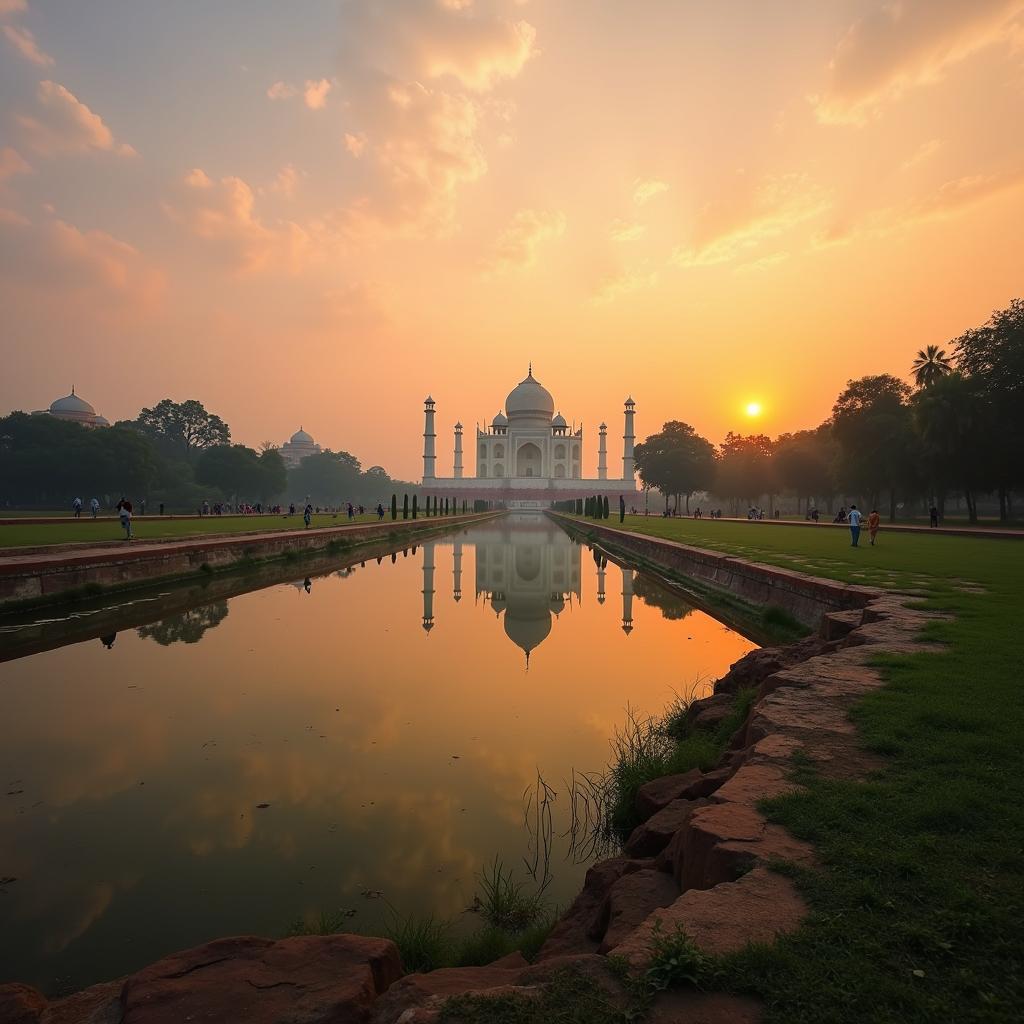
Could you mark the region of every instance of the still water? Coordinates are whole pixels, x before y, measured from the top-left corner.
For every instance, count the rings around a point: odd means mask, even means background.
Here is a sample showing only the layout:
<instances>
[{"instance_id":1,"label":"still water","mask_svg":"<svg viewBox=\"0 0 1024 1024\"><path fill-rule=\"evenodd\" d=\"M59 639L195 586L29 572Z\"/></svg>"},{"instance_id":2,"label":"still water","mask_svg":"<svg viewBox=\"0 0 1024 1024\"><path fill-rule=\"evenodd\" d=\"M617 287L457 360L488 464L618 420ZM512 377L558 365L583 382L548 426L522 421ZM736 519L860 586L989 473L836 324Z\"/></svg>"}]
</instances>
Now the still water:
<instances>
[{"instance_id":1,"label":"still water","mask_svg":"<svg viewBox=\"0 0 1024 1024\"><path fill-rule=\"evenodd\" d=\"M586 862L571 852L567 782L573 772L598 772L608 761L609 739L629 706L652 714L700 680L703 689L754 644L640 574L598 559L545 518L522 513L348 567L211 600L209 591L127 600L90 616L18 626L0 634L0 657L36 651L0 664L0 982L20 979L57 994L124 974L169 952L226 934L283 934L298 917L343 911L355 930L379 930L390 908L469 921L477 873L498 854L527 881L527 866L547 863L551 904L567 905L581 884ZM539 771L553 791L550 857L538 856L537 833L523 820L527 795L535 792Z\"/></svg>"}]
</instances>

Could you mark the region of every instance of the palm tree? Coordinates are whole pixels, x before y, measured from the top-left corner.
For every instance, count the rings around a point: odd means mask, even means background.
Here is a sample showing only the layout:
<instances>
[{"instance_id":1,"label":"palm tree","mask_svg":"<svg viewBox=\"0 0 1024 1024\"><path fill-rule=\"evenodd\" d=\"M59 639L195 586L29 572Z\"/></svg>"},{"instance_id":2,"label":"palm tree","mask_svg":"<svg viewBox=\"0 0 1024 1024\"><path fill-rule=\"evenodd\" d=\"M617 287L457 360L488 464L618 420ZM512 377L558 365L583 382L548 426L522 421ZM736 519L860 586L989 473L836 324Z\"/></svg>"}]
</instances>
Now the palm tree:
<instances>
[{"instance_id":1,"label":"palm tree","mask_svg":"<svg viewBox=\"0 0 1024 1024\"><path fill-rule=\"evenodd\" d=\"M944 377L952 372L953 366L945 351L936 345L929 345L923 350L919 350L912 366L915 382L918 388L926 388L931 386L935 381Z\"/></svg>"}]
</instances>

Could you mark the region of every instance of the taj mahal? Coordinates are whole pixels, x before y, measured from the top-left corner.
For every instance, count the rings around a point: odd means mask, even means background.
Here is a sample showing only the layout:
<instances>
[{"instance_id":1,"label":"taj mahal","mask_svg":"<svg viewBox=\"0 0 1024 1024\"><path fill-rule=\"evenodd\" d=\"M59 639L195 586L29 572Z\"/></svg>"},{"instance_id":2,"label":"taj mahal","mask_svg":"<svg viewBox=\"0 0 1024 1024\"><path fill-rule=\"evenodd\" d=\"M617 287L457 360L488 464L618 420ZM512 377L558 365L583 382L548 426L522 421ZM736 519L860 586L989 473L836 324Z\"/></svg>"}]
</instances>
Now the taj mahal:
<instances>
[{"instance_id":1,"label":"taj mahal","mask_svg":"<svg viewBox=\"0 0 1024 1024\"><path fill-rule=\"evenodd\" d=\"M482 499L513 508L546 508L551 502L595 495L606 496L614 507L621 495L627 506L635 505L639 496L635 482L634 443L635 403L631 397L624 402L624 426L621 471L608 475L607 426L603 421L598 428L598 478L583 478L584 433L582 426L571 426L557 409L551 393L533 376L531 363L527 376L507 395L503 411L499 411L488 427L477 426L474 442L475 476L464 476L464 429L461 421L454 424L452 477L436 476L436 403L429 395L424 402L423 484L432 494L455 499Z\"/></svg>"}]
</instances>

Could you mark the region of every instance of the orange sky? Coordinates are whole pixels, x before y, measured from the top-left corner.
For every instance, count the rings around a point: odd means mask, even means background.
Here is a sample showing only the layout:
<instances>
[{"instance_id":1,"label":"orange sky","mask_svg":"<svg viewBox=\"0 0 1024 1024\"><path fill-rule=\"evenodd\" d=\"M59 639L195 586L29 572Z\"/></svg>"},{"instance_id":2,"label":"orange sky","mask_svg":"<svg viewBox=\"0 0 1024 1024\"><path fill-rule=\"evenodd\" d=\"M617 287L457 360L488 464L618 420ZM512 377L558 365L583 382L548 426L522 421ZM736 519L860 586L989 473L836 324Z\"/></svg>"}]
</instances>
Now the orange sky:
<instances>
[{"instance_id":1,"label":"orange sky","mask_svg":"<svg viewBox=\"0 0 1024 1024\"><path fill-rule=\"evenodd\" d=\"M143 12L112 0L70 6L57 0L0 0L0 411L42 408L72 385L112 421L166 397L197 397L231 424L236 441L284 441L301 423L319 442L406 476L419 475L423 396L438 400L439 473L451 471L450 425L492 417L530 361L564 415L588 426L584 472L594 472L597 422L608 420L612 455L619 451L622 399L634 396L639 436L680 417L714 440L752 425L741 410L752 399L765 405L757 428L772 433L818 424L847 378L882 371L904 374L917 347L946 342L1022 292L1024 200L1024 0L846 0L793 3L563 0L309 0L300 19L289 5L227 0L206 11L151 4Z\"/></svg>"}]
</instances>

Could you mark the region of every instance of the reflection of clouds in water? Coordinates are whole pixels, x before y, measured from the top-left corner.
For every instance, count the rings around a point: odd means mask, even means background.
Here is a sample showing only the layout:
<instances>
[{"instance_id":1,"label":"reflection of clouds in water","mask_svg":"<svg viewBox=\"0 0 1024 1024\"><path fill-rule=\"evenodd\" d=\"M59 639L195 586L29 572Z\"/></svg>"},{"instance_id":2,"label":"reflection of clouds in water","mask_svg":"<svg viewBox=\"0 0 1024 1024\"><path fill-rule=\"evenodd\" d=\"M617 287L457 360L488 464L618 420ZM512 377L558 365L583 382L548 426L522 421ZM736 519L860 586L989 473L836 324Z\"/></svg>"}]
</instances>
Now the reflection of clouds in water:
<instances>
[{"instance_id":1,"label":"reflection of clouds in water","mask_svg":"<svg viewBox=\"0 0 1024 1024\"><path fill-rule=\"evenodd\" d=\"M522 797L541 771L559 793L553 812L561 823L568 812L565 782L570 770L592 771L605 765L610 733L621 723L627 701L649 711L659 711L693 646L678 643L698 628L694 619L683 630L643 606L636 609L640 645L620 631L618 569L608 566L609 605L593 601L594 567L586 559L587 591L580 606L579 545L542 542L547 528L529 526L513 544L507 526L461 538L454 544L429 544L436 586L424 587L421 558L374 566L346 581L318 576L316 600L279 586L231 599L231 615L160 625L164 637L204 628L203 643L175 642L160 647L127 631L119 637L116 672L99 644L66 648L8 665L17 715L0 722L0 746L14 777L26 778L23 816L7 801L0 806L17 883L8 897L29 943L0 937L0 955L20 977L42 962L48 972L74 976L116 958L117 938L141 919L184 921L173 939L179 947L234 930L282 929L304 909L358 908L358 925L373 928L384 908L359 899L361 889L380 889L402 912L458 914L473 896L475 872L496 853L517 867L528 848ZM496 612L514 623L547 620L550 628L535 666L524 677L522 656L491 617ZM508 568L513 572L481 607L457 601L464 556L466 581ZM701 646L723 667L750 646L712 624L718 646ZM156 927L133 947L137 955L165 953ZM553 899L571 900L577 875L562 867ZM427 589L438 626L428 637L420 628ZM55 937L51 962L28 952ZM137 880L129 898L111 881L130 875ZM98 966L106 977L120 967Z\"/></svg>"}]
</instances>

